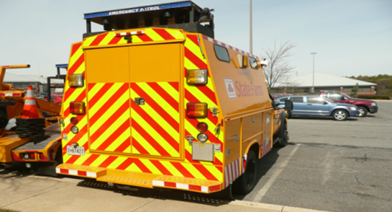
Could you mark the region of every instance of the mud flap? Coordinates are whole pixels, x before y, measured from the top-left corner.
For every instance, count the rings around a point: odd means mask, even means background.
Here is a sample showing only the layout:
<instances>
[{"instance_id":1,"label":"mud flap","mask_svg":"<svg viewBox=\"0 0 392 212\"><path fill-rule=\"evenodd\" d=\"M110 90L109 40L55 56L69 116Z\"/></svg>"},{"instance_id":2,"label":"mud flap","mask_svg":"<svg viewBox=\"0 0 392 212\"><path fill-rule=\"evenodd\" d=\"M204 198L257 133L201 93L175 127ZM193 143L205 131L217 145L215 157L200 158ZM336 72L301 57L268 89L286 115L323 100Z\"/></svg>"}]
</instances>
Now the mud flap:
<instances>
[{"instance_id":1,"label":"mud flap","mask_svg":"<svg viewBox=\"0 0 392 212\"><path fill-rule=\"evenodd\" d=\"M0 103L0 129L5 129L8 123L9 119L6 108L11 105L15 105L17 103L14 101L3 101L1 102Z\"/></svg>"}]
</instances>

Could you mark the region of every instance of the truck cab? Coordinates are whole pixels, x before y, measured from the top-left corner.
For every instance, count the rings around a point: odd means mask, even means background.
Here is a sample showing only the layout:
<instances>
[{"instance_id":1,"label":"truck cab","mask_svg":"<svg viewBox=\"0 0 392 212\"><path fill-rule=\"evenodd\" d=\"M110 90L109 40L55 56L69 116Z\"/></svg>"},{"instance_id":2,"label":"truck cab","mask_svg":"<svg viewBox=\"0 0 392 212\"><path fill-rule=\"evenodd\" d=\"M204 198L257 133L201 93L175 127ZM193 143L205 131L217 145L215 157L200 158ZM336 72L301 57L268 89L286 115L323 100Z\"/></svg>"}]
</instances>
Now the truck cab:
<instances>
[{"instance_id":1,"label":"truck cab","mask_svg":"<svg viewBox=\"0 0 392 212\"><path fill-rule=\"evenodd\" d=\"M368 113L373 113L371 114L377 113L378 109L377 103L374 101L363 99L353 98L348 95L343 93L339 91L335 91L323 90L324 91L320 91L319 95L323 97L328 98L333 101L336 102L350 104L357 106L359 111L360 112L359 117L366 117Z\"/></svg>"}]
</instances>

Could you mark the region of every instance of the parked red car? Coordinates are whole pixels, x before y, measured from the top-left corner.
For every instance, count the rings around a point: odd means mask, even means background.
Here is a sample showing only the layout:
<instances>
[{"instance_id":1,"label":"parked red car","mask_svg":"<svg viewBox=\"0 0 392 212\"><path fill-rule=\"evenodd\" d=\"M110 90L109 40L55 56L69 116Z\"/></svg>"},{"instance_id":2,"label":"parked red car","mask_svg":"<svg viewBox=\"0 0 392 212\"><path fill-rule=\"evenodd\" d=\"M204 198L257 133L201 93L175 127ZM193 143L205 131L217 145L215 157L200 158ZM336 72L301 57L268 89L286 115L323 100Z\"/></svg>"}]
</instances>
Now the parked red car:
<instances>
[{"instance_id":1,"label":"parked red car","mask_svg":"<svg viewBox=\"0 0 392 212\"><path fill-rule=\"evenodd\" d=\"M333 101L336 102L350 104L357 106L360 113L359 116L362 117L366 117L368 112L369 113L377 113L378 111L378 107L376 102L375 101L363 99L353 98L341 92L337 91L334 91L324 90L319 92L321 93L317 94L323 97L328 98Z\"/></svg>"},{"instance_id":2,"label":"parked red car","mask_svg":"<svg viewBox=\"0 0 392 212\"><path fill-rule=\"evenodd\" d=\"M63 96L58 94L52 94L51 96L51 100L53 103L61 105L62 104Z\"/></svg>"}]
</instances>

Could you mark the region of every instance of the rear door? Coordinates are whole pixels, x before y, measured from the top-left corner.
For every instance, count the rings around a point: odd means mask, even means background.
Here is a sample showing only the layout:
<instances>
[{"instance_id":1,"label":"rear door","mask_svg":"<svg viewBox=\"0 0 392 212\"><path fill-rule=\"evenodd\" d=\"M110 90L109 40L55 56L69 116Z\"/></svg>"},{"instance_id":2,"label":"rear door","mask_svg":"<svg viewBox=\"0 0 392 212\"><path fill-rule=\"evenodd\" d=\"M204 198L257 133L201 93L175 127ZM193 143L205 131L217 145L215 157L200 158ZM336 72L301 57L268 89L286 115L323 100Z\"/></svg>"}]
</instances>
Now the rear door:
<instances>
[{"instance_id":1,"label":"rear door","mask_svg":"<svg viewBox=\"0 0 392 212\"><path fill-rule=\"evenodd\" d=\"M127 47L92 49L86 51L86 74L88 93L87 111L89 120L88 134L90 151L94 152L117 153L157 157L176 158L180 157L180 111L184 109L180 105L180 95L179 88L180 84L181 52L181 43L176 43L166 44L140 45Z\"/></svg>"},{"instance_id":2,"label":"rear door","mask_svg":"<svg viewBox=\"0 0 392 212\"><path fill-rule=\"evenodd\" d=\"M290 97L290 99L293 103L293 110L291 111L292 115L306 115L306 103L304 101L303 97Z\"/></svg>"},{"instance_id":3,"label":"rear door","mask_svg":"<svg viewBox=\"0 0 392 212\"><path fill-rule=\"evenodd\" d=\"M180 84L181 52L181 44L176 43L170 44L142 45L129 47L129 66L131 71L130 78L131 93L130 91L131 115L132 154L151 156L174 157L180 157L180 108L180 95L179 88Z\"/></svg>"},{"instance_id":4,"label":"rear door","mask_svg":"<svg viewBox=\"0 0 392 212\"><path fill-rule=\"evenodd\" d=\"M325 116L329 115L329 109L330 105L325 102L324 99L323 99L319 97L306 97L307 101L307 105L306 108L308 112L309 115L320 116Z\"/></svg>"},{"instance_id":5,"label":"rear door","mask_svg":"<svg viewBox=\"0 0 392 212\"><path fill-rule=\"evenodd\" d=\"M85 51L87 91L87 113L89 121L88 127L89 145L90 151L102 152L131 153L131 130L130 103L129 99L130 93L130 85L129 81L130 77L129 64L129 47L121 47L119 48L110 48L90 49Z\"/></svg>"}]
</instances>

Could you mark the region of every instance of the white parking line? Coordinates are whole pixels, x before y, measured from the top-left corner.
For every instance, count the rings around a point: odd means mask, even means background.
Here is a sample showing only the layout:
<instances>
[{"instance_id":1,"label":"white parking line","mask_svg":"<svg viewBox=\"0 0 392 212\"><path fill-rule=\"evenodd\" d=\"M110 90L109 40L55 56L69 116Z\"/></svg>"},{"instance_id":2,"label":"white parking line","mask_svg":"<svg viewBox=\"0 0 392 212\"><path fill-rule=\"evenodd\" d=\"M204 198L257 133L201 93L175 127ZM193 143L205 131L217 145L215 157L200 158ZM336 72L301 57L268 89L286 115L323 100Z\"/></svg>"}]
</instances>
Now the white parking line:
<instances>
[{"instance_id":1,"label":"white parking line","mask_svg":"<svg viewBox=\"0 0 392 212\"><path fill-rule=\"evenodd\" d=\"M282 162L280 166L271 177L263 187L257 194L253 199L253 201L258 202L260 202L267 192L272 185L278 177L283 170L287 165L292 156L293 156L298 149L301 144L297 144L286 159L286 160Z\"/></svg>"}]
</instances>

